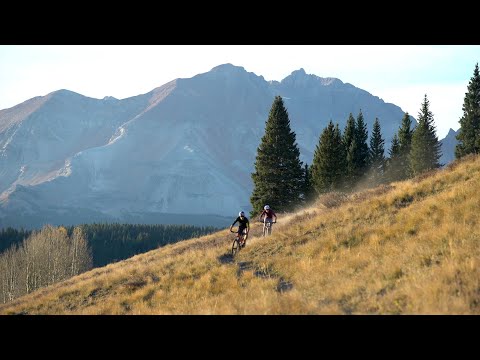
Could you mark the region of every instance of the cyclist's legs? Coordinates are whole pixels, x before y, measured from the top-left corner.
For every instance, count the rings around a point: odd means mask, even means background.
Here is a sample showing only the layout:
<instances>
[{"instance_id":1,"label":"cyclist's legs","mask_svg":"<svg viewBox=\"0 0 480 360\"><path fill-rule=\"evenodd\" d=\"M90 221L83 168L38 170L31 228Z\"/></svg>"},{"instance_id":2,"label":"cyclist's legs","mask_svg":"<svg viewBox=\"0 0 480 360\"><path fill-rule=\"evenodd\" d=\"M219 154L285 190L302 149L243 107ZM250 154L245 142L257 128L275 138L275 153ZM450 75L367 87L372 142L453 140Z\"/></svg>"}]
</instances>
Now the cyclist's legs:
<instances>
[{"instance_id":1,"label":"cyclist's legs","mask_svg":"<svg viewBox=\"0 0 480 360\"><path fill-rule=\"evenodd\" d=\"M273 218L270 218L268 230L268 235L271 235L272 231L273 222Z\"/></svg>"},{"instance_id":2,"label":"cyclist's legs","mask_svg":"<svg viewBox=\"0 0 480 360\"><path fill-rule=\"evenodd\" d=\"M239 239L240 243L243 243L246 239L245 229L247 228L243 227L239 227L239 228L237 232Z\"/></svg>"},{"instance_id":3,"label":"cyclist's legs","mask_svg":"<svg viewBox=\"0 0 480 360\"><path fill-rule=\"evenodd\" d=\"M247 229L245 228L243 231L243 237L244 241L246 241L248 237Z\"/></svg>"},{"instance_id":4,"label":"cyclist's legs","mask_svg":"<svg viewBox=\"0 0 480 360\"><path fill-rule=\"evenodd\" d=\"M272 218L265 217L264 220L263 232L263 236L267 235L266 234L267 228L267 223L271 223L269 224L271 227L272 219Z\"/></svg>"}]
</instances>

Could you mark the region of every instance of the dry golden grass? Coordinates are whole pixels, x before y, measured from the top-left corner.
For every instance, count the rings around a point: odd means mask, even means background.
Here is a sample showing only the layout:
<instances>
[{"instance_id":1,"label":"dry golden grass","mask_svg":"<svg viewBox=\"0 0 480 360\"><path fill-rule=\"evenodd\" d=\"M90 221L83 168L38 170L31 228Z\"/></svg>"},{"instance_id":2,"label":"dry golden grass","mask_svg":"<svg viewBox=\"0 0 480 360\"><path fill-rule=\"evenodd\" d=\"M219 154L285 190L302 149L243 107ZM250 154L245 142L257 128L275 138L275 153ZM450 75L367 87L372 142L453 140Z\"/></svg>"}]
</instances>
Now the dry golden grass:
<instances>
[{"instance_id":1,"label":"dry golden grass","mask_svg":"<svg viewBox=\"0 0 480 360\"><path fill-rule=\"evenodd\" d=\"M166 246L80 275L23 297L0 307L0 314L305 314L480 314L480 157L471 156L442 170L431 172L411 181L399 182L349 195L329 194L319 198L312 206L296 213L279 215L279 223L274 226L272 237L260 238L260 224L254 224L247 246L234 260L228 255L232 237L228 230Z\"/></svg>"}]
</instances>

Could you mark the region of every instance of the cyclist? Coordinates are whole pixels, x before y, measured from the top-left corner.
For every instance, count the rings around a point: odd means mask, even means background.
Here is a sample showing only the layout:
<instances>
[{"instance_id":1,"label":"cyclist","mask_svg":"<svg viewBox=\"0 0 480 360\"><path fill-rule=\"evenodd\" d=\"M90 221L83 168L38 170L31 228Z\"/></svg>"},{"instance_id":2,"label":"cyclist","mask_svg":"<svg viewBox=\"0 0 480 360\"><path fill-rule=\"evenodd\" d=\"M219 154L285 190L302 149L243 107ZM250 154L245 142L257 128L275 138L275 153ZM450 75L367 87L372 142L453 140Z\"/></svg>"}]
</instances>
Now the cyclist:
<instances>
[{"instance_id":1,"label":"cyclist","mask_svg":"<svg viewBox=\"0 0 480 360\"><path fill-rule=\"evenodd\" d=\"M264 215L263 223L264 221L263 234L264 235L265 235L266 227L266 223L268 222L273 223L273 217L275 217L275 222L277 221L277 217L275 213L270 207L269 205L265 205L264 208L264 209L260 216L260 222L262 222L262 218Z\"/></svg>"},{"instance_id":2,"label":"cyclist","mask_svg":"<svg viewBox=\"0 0 480 360\"><path fill-rule=\"evenodd\" d=\"M233 226L238 222L239 223L239 227L237 232L240 239L240 244L242 248L246 246L245 245L248 235L249 231L249 221L244 212L240 211L238 216L230 227L230 231L232 231Z\"/></svg>"}]
</instances>

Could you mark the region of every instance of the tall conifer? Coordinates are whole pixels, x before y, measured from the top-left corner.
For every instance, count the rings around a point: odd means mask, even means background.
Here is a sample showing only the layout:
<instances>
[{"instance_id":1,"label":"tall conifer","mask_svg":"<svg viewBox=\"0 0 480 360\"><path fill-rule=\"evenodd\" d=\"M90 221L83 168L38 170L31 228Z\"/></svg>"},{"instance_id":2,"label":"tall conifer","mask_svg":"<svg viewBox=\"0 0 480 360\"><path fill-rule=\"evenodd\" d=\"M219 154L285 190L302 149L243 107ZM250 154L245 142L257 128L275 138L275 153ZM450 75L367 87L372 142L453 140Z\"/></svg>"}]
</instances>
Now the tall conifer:
<instances>
[{"instance_id":1,"label":"tall conifer","mask_svg":"<svg viewBox=\"0 0 480 360\"><path fill-rule=\"evenodd\" d=\"M335 127L331 120L323 131L319 138L319 143L317 144L311 168L312 184L318 194L320 194L335 190L339 190L343 182L342 180L344 175L345 169L344 165L345 153L343 146L341 134L338 125Z\"/></svg>"},{"instance_id":2,"label":"tall conifer","mask_svg":"<svg viewBox=\"0 0 480 360\"><path fill-rule=\"evenodd\" d=\"M409 165L412 175L415 176L423 172L440 167L439 160L441 156L441 144L438 140L435 127L433 114L429 109L429 102L426 94L418 116L418 124L413 133L412 139L411 150L409 156Z\"/></svg>"},{"instance_id":3,"label":"tall conifer","mask_svg":"<svg viewBox=\"0 0 480 360\"><path fill-rule=\"evenodd\" d=\"M401 125L398 131L399 150L398 157L399 162L397 170L398 178L395 180L403 180L409 178L410 174L408 160L409 154L411 149L411 145L413 133L412 122L409 114L407 111L402 119Z\"/></svg>"},{"instance_id":4,"label":"tall conifer","mask_svg":"<svg viewBox=\"0 0 480 360\"><path fill-rule=\"evenodd\" d=\"M475 67L473 76L470 80L468 87L468 91L465 95L463 107L463 117L459 120L460 128L456 138L459 142L456 146L455 151L455 157L460 158L468 154L473 153L479 154L480 150L480 76L478 62Z\"/></svg>"},{"instance_id":5,"label":"tall conifer","mask_svg":"<svg viewBox=\"0 0 480 360\"><path fill-rule=\"evenodd\" d=\"M291 130L289 117L281 96L275 96L265 127L265 133L257 150L255 165L255 171L252 175L254 187L250 200L252 205L252 216L263 210L263 205L268 204L276 211L292 211L294 207L302 202L305 178L302 163L299 158L300 152L296 140L296 134Z\"/></svg>"},{"instance_id":6,"label":"tall conifer","mask_svg":"<svg viewBox=\"0 0 480 360\"><path fill-rule=\"evenodd\" d=\"M372 132L372 136L370 140L369 156L370 162L370 182L371 186L376 186L384 182L385 163L384 146L385 141L382 137L381 132L381 127L378 118L376 118L374 123Z\"/></svg>"}]
</instances>

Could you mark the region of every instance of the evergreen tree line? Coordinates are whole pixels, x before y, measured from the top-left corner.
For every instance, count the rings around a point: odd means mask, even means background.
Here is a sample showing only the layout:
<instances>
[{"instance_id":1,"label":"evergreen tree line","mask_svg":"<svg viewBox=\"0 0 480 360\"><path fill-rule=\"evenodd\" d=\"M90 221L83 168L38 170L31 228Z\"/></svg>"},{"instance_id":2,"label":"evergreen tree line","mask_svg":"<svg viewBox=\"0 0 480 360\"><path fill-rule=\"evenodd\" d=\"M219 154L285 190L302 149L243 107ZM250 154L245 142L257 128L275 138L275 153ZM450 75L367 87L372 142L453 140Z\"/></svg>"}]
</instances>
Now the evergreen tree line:
<instances>
[{"instance_id":1,"label":"evergreen tree line","mask_svg":"<svg viewBox=\"0 0 480 360\"><path fill-rule=\"evenodd\" d=\"M172 225L154 224L156 225L107 223L99 223L79 225L92 249L94 267L104 266L110 263L126 259L135 255L149 251L165 245L192 238L198 237L212 233L220 229L210 226L201 227L192 225ZM69 234L73 232L75 227L72 226L67 228Z\"/></svg>"},{"instance_id":2,"label":"evergreen tree line","mask_svg":"<svg viewBox=\"0 0 480 360\"><path fill-rule=\"evenodd\" d=\"M10 227L0 229L0 255L4 251L10 247L15 244L19 244L25 239L29 237L32 231L23 229L17 229Z\"/></svg>"},{"instance_id":3,"label":"evergreen tree line","mask_svg":"<svg viewBox=\"0 0 480 360\"><path fill-rule=\"evenodd\" d=\"M19 244L14 244L0 255L0 301L7 302L41 288L72 277L92 268L92 255L83 231L78 227L74 228L70 236L67 233L67 229L63 227L55 227L48 225L38 231L34 231Z\"/></svg>"},{"instance_id":4,"label":"evergreen tree line","mask_svg":"<svg viewBox=\"0 0 480 360\"><path fill-rule=\"evenodd\" d=\"M310 181L311 187L309 195L312 199L315 195L334 191L347 192L362 188L374 187L384 183L408 179L426 171L440 167L441 144L437 138L433 115L429 108L429 102L425 94L418 117L418 123L412 130L412 123L409 113L405 113L398 131L393 137L389 151L389 156L385 156L384 141L381 132L381 127L377 117L373 123L372 134L368 143L368 131L361 109L356 119L350 113L343 135L338 124L334 125L331 120L328 125L322 132L316 147L310 171Z\"/></svg>"},{"instance_id":5,"label":"evergreen tree line","mask_svg":"<svg viewBox=\"0 0 480 360\"><path fill-rule=\"evenodd\" d=\"M281 96L276 96L265 124L265 131L258 148L252 176L254 187L250 200L252 206L251 217L258 215L266 203L278 211L293 211L307 202L314 199L316 195L331 191L352 191L359 187L370 187L389 182L408 179L426 171L440 167L441 144L437 138L433 115L429 108L429 102L425 94L418 116L418 123L412 130L412 124L409 114L405 113L398 131L392 138L388 156L384 155L384 145L379 120L375 119L369 144L367 143L368 133L361 109L356 119L350 114L343 134L338 124L334 125L332 119L321 133L310 168L299 160L300 153L296 140L296 134L291 130L289 117ZM458 159L467 155L480 153L480 71L477 63L465 93L462 116L459 121L460 127L456 137L455 157Z\"/></svg>"},{"instance_id":6,"label":"evergreen tree line","mask_svg":"<svg viewBox=\"0 0 480 360\"><path fill-rule=\"evenodd\" d=\"M292 211L312 200L319 194L334 191L348 192L356 190L360 187L373 187L383 183L402 180L415 176L426 171L440 167L441 144L437 138L433 115L429 108L429 102L425 94L418 116L418 125L412 129L412 122L409 114L405 113L399 130L393 137L388 157L385 156L384 141L382 137L379 119L375 119L369 143L367 126L361 110L356 118L350 113L343 134L338 124L334 125L332 119L320 135L311 166L300 161L300 153L296 140L296 134L291 130L289 117L281 96L275 96L265 127L265 133L258 148L255 163L255 171L252 175L254 187L250 200L252 206L251 217L256 216L262 211L264 205L268 204L277 211Z\"/></svg>"}]
</instances>

